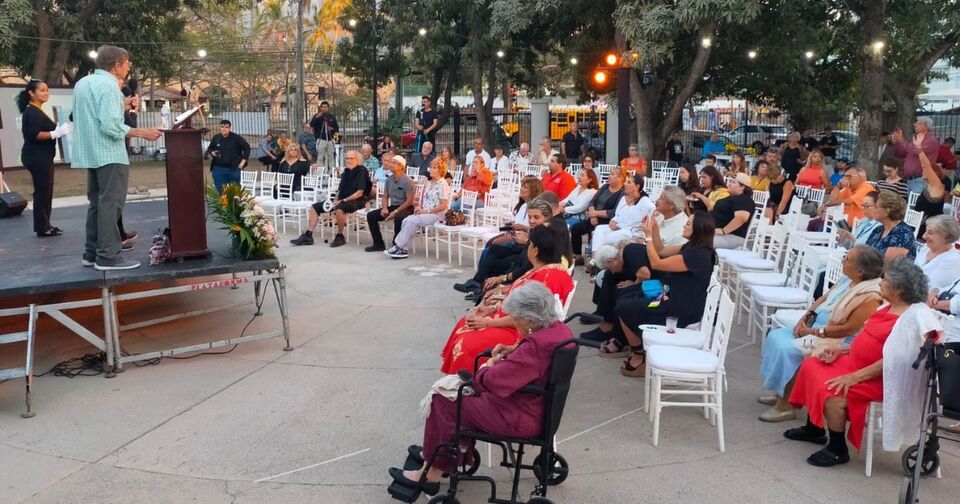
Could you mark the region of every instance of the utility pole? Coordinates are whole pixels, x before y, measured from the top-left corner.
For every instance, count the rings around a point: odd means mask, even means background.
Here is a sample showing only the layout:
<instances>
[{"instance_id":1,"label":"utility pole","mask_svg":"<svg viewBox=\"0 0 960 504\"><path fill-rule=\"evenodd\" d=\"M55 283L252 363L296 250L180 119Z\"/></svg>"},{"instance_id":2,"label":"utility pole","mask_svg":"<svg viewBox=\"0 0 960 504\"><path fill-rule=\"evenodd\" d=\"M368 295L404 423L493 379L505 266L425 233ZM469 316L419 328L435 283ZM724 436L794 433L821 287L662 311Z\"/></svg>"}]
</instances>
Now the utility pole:
<instances>
[{"instance_id":1,"label":"utility pole","mask_svg":"<svg viewBox=\"0 0 960 504\"><path fill-rule=\"evenodd\" d=\"M297 138L304 123L304 115L306 112L305 102L306 95L304 85L304 65L303 42L303 18L304 0L298 0L297 19L296 51L297 77L295 105L294 120L295 129L290 132L292 138Z\"/></svg>"},{"instance_id":2,"label":"utility pole","mask_svg":"<svg viewBox=\"0 0 960 504\"><path fill-rule=\"evenodd\" d=\"M373 147L375 151L378 143L378 100L377 91L378 87L377 80L377 60L379 51L378 44L377 22L378 18L378 0L372 0L373 4L372 29L373 49L373 55L371 67L372 81L372 102L373 106L372 113L372 127Z\"/></svg>"}]
</instances>

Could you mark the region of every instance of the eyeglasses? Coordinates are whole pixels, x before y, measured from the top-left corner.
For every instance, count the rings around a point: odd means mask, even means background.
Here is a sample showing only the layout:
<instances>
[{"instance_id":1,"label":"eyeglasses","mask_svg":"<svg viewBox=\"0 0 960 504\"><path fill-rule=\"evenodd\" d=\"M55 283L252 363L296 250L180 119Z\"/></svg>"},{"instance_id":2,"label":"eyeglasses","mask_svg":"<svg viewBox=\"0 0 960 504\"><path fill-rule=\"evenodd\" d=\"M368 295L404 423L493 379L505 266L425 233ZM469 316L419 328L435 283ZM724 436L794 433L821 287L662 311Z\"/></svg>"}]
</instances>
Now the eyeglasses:
<instances>
[{"instance_id":1,"label":"eyeglasses","mask_svg":"<svg viewBox=\"0 0 960 504\"><path fill-rule=\"evenodd\" d=\"M865 209L870 208L875 208L876 206L875 204L863 203L861 204L861 208Z\"/></svg>"}]
</instances>

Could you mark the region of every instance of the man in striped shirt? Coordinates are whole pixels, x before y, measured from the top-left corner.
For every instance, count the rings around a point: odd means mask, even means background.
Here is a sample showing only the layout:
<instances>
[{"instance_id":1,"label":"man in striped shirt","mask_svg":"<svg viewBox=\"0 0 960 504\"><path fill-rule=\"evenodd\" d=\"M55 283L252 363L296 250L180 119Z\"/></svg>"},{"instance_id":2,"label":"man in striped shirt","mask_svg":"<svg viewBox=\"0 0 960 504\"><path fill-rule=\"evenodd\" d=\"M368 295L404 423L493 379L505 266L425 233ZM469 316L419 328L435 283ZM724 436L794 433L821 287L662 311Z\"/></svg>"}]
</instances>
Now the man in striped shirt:
<instances>
[{"instance_id":1,"label":"man in striped shirt","mask_svg":"<svg viewBox=\"0 0 960 504\"><path fill-rule=\"evenodd\" d=\"M140 262L127 260L120 256L122 238L117 225L118 218L125 203L129 176L129 161L125 141L129 137L139 137L153 142L163 134L157 129L131 128L124 123L124 99L120 85L129 73L130 61L128 52L122 48L105 45L97 49L96 72L79 80L74 89L73 115L74 119L74 135L71 162L72 168L88 169L88 197L89 205L86 224L86 241L82 261L83 266L92 266L101 271L108 270L134 269L140 266Z\"/></svg>"}]
</instances>

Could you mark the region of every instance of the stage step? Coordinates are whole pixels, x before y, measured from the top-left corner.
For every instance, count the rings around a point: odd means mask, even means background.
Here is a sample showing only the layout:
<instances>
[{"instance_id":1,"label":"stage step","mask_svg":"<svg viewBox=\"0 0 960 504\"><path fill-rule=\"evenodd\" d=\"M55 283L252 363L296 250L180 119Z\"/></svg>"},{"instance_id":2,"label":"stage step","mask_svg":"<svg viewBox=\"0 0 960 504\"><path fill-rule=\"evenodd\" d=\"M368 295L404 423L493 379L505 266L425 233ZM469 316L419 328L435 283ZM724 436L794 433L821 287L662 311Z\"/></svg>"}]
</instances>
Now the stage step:
<instances>
[{"instance_id":1,"label":"stage step","mask_svg":"<svg viewBox=\"0 0 960 504\"><path fill-rule=\"evenodd\" d=\"M26 332L4 334L0 335L0 345L4 344L8 344L27 341L29 337L29 333L25 331Z\"/></svg>"},{"instance_id":2,"label":"stage step","mask_svg":"<svg viewBox=\"0 0 960 504\"><path fill-rule=\"evenodd\" d=\"M16 368L0 369L0 381L2 381L25 377L26 375L26 368L20 367L22 368Z\"/></svg>"}]
</instances>

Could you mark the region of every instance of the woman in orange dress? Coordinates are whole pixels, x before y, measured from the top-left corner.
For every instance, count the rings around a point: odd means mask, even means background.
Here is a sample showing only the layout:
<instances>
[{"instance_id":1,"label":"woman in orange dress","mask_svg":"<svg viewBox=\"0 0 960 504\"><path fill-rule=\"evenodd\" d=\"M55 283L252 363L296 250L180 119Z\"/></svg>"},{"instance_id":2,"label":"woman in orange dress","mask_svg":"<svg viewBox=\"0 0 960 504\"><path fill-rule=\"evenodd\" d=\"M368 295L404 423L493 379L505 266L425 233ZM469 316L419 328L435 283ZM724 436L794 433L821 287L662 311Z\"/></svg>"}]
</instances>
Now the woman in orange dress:
<instances>
[{"instance_id":1,"label":"woman in orange dress","mask_svg":"<svg viewBox=\"0 0 960 504\"><path fill-rule=\"evenodd\" d=\"M624 170L628 172L632 171L636 174L642 177L647 176L647 160L639 154L639 149L638 145L634 143L629 145L628 152L628 156L620 161L620 165Z\"/></svg>"},{"instance_id":2,"label":"woman in orange dress","mask_svg":"<svg viewBox=\"0 0 960 504\"><path fill-rule=\"evenodd\" d=\"M481 353L498 345L512 346L522 338L513 318L503 312L501 305L510 290L530 282L540 282L565 302L573 288L572 279L567 270L561 263L563 252L562 234L564 230L553 230L549 223L530 229L529 242L526 253L533 268L521 276L511 286L494 289L487 292L482 303L462 317L455 326L441 354L443 360L441 370L445 374L454 374L461 370L474 371L474 358Z\"/></svg>"},{"instance_id":3,"label":"woman in orange dress","mask_svg":"<svg viewBox=\"0 0 960 504\"><path fill-rule=\"evenodd\" d=\"M831 186L829 179L830 177L824 164L824 157L822 153L819 149L815 149L810 152L808 159L809 164L801 169L797 176L796 185L822 189L829 193Z\"/></svg>"},{"instance_id":4,"label":"woman in orange dress","mask_svg":"<svg viewBox=\"0 0 960 504\"><path fill-rule=\"evenodd\" d=\"M881 278L881 296L888 304L876 311L865 323L862 331L856 335L850 347L832 346L804 360L797 374L789 402L796 407L805 407L809 413L806 426L787 430L783 435L788 439L828 445L806 459L809 464L822 467L827 467L848 462L850 458L846 440L860 451L868 407L872 401L883 401L883 363L885 342L896 329L897 320L914 304L923 304L927 296L927 281L922 270L908 258L898 258L888 263ZM823 427L829 429L829 437Z\"/></svg>"}]
</instances>

